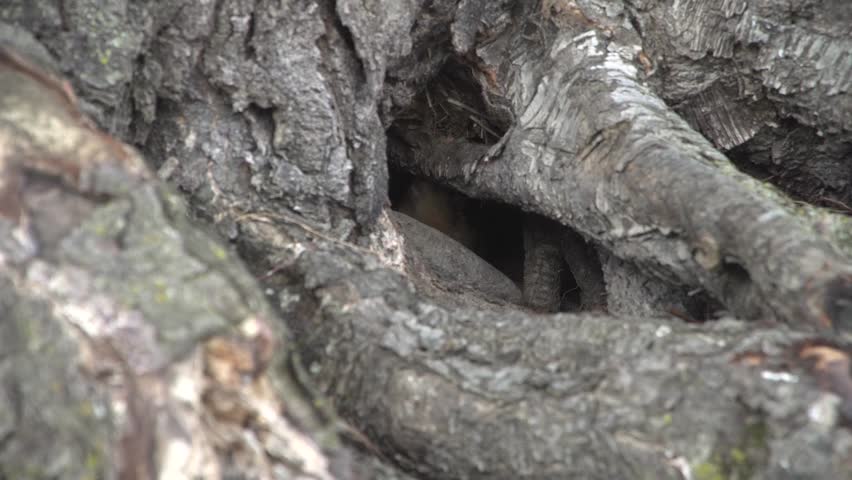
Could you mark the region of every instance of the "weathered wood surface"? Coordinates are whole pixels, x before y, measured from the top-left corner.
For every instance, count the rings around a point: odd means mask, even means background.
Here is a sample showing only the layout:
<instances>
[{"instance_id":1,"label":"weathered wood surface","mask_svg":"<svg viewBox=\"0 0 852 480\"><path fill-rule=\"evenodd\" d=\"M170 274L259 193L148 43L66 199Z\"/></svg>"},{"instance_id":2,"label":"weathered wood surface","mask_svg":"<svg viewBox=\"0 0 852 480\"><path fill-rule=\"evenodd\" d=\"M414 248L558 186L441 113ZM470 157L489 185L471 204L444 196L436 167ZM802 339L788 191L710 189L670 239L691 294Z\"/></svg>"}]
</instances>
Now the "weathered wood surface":
<instances>
[{"instance_id":1,"label":"weathered wood surface","mask_svg":"<svg viewBox=\"0 0 852 480\"><path fill-rule=\"evenodd\" d=\"M769 187L759 185L734 169L728 160L672 111L648 86L639 60L640 46L622 43L631 37L620 39L617 31L588 29L588 25L543 30L548 42L521 34L540 26L530 20L514 24L506 39L484 46L477 53L484 63L476 67L495 76L482 78L481 88L510 101L516 118L498 155L484 155L484 146L474 145L464 139L438 138L425 143L423 137L406 139L412 148L395 158L406 167L448 183L474 196L500 199L562 222L582 233L621 258L641 265L663 279L705 289L737 315L744 318L766 317L824 328L852 329L852 311L846 307L852 292L852 263L836 249L841 240L815 231L806 212L796 209Z\"/></svg>"},{"instance_id":2,"label":"weathered wood surface","mask_svg":"<svg viewBox=\"0 0 852 480\"><path fill-rule=\"evenodd\" d=\"M58 11L48 1L14 2L0 16L39 34L98 123L141 146L158 173L185 193L193 213L233 240L296 337L307 372L356 429L349 436L425 478L851 478L852 437L844 424L852 415L847 340L850 241L847 217L799 204L735 169L715 147L748 149L771 140L767 124L799 121L796 128L823 134L818 166L801 167L808 172L835 171L849 133L850 98L841 47L848 37L845 2L807 3L778 15L769 1L652 3L638 2L379 1L108 2L80 0ZM404 242L386 213L386 127L402 128L401 118L449 62L473 82L461 83L464 103L485 86L477 118L498 135L506 131L502 148L416 129L388 140L393 160L475 196L499 199L574 227L600 251L613 311L641 311L643 315L538 315L517 307L471 308L469 297L435 304L404 273ZM184 228L167 228L184 214L151 215L177 207L152 194L119 196L131 208L115 217L136 219L177 246L166 270L180 279L193 270L175 259L198 258ZM182 318L190 332L204 331L206 304L232 298L241 307L221 327L230 332L248 312L265 311L249 279L191 291L175 286L198 311ZM750 323L730 318L702 325L646 316L666 309L659 297L702 289L739 317L761 319ZM49 426L58 453L74 429L25 411L14 418ZM103 249L96 249L86 265L118 286L133 269L123 264L102 272ZM272 361L270 379L291 381L295 363ZM72 189L38 212L73 210ZM37 393L23 390L5 411L17 412ZM316 412L296 401L287 411L307 420ZM820 340L810 329L830 324L840 330ZM12 290L14 299L38 291L32 281ZM46 326L64 325L66 317L44 314ZM142 269L146 255L122 257ZM724 107L709 117L699 115L710 104ZM191 333L181 349L206 339ZM828 181L841 200L848 189ZM75 363L71 352L53 365ZM27 444L23 429L9 437ZM139 466L163 472L162 462ZM791 75L790 60L804 66ZM87 458L83 447L70 457ZM692 126L674 114L674 104Z\"/></svg>"},{"instance_id":3,"label":"weathered wood surface","mask_svg":"<svg viewBox=\"0 0 852 480\"><path fill-rule=\"evenodd\" d=\"M69 86L48 68L31 60L42 52L24 30L8 29L29 42L23 50L0 43L0 243L0 431L0 478L225 478L236 472L256 478L352 478L351 454L339 444L336 417L319 407L300 384L291 341L284 325L275 318L255 280L228 249L189 221L184 201L156 179L134 150L98 130L83 116Z\"/></svg>"}]
</instances>

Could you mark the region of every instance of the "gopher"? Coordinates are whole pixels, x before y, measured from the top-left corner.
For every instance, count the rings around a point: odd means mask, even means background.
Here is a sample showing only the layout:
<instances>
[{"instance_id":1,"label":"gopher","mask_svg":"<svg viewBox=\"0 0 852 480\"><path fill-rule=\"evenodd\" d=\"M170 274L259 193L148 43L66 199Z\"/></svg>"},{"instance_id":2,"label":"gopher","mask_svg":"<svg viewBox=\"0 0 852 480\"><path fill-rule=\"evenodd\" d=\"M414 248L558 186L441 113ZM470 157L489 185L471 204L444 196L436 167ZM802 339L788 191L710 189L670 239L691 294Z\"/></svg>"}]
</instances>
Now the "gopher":
<instances>
[{"instance_id":1,"label":"gopher","mask_svg":"<svg viewBox=\"0 0 852 480\"><path fill-rule=\"evenodd\" d=\"M469 249L473 249L475 238L474 230L464 213L466 199L459 194L446 188L422 179L415 179L401 198L398 209L402 213L449 236Z\"/></svg>"}]
</instances>

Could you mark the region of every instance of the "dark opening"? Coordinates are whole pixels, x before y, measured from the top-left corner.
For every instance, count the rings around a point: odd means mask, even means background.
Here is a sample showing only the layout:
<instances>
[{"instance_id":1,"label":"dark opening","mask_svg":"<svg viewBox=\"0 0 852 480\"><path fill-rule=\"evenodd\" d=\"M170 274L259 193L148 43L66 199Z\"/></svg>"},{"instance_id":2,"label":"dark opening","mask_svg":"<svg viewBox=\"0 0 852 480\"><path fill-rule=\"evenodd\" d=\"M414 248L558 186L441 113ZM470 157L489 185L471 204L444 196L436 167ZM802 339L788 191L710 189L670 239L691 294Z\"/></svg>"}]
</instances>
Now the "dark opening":
<instances>
[{"instance_id":1,"label":"dark opening","mask_svg":"<svg viewBox=\"0 0 852 480\"><path fill-rule=\"evenodd\" d=\"M392 208L406 214L460 242L511 279L519 288L523 289L524 244L523 233L525 214L518 208L498 202L471 198L425 177L418 177L416 172L424 166L412 167L408 162L415 154L416 144L433 139L451 138L477 144L493 145L504 135L511 122L511 115L507 115L508 110L493 103L476 78L478 68L463 58L451 58L444 66L436 77L405 105L393 113L394 121L388 128L389 194ZM581 308L581 290L565 261L560 260L561 278L561 311L575 311Z\"/></svg>"},{"instance_id":2,"label":"dark opening","mask_svg":"<svg viewBox=\"0 0 852 480\"><path fill-rule=\"evenodd\" d=\"M506 275L520 287L523 273L523 212L517 208L497 202L473 199L427 179L417 177L400 169L391 167L390 172L389 194L393 210L401 211L455 239L466 245L472 251Z\"/></svg>"},{"instance_id":3,"label":"dark opening","mask_svg":"<svg viewBox=\"0 0 852 480\"><path fill-rule=\"evenodd\" d=\"M571 312L581 310L583 307L580 287L574 276L564 260L561 263L561 298L559 312Z\"/></svg>"},{"instance_id":4,"label":"dark opening","mask_svg":"<svg viewBox=\"0 0 852 480\"><path fill-rule=\"evenodd\" d=\"M391 168L389 190L392 209L402 212L458 241L503 273L521 289L523 288L524 247L523 240L523 225L524 213L518 208L498 202L474 199L424 178L419 178L398 168ZM564 260L560 260L561 301L559 311L578 311L583 307L580 287Z\"/></svg>"},{"instance_id":5,"label":"dark opening","mask_svg":"<svg viewBox=\"0 0 852 480\"><path fill-rule=\"evenodd\" d=\"M523 272L523 213L520 209L497 202L473 199L431 180L419 177L395 164L389 141L389 192L392 208L403 212L459 241L483 259L494 266L521 287ZM454 138L480 144L492 144L498 141L508 126L508 119L503 118L490 107L478 82L473 76L476 67L461 58L451 58L432 81L401 110L394 113L395 120L389 129L390 137L399 136L400 132L416 131L425 138Z\"/></svg>"}]
</instances>

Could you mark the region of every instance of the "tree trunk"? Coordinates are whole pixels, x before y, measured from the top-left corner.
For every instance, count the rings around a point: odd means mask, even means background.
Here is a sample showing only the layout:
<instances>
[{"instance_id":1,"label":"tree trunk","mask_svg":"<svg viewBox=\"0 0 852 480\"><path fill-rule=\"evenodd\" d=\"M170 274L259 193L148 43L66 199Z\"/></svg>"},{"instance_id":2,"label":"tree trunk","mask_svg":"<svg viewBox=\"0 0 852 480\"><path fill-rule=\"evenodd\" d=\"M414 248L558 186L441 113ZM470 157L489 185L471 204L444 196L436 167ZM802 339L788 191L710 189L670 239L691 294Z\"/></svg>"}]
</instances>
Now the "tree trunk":
<instances>
[{"instance_id":1,"label":"tree trunk","mask_svg":"<svg viewBox=\"0 0 852 480\"><path fill-rule=\"evenodd\" d=\"M369 478L401 476L379 458L424 478L852 478L852 384L849 343L852 326L852 244L848 217L834 209L852 202L847 158L852 146L852 7L841 1L780 6L768 0L658 2L457 0L139 2L15 0L1 10L0 119L0 303L7 339L0 452L1 475L125 477ZM458 191L417 197L446 223L390 212L417 182L434 182ZM247 268L184 217L192 215L232 243ZM142 157L92 124L140 148ZM162 179L185 195L188 213Z\"/></svg>"}]
</instances>

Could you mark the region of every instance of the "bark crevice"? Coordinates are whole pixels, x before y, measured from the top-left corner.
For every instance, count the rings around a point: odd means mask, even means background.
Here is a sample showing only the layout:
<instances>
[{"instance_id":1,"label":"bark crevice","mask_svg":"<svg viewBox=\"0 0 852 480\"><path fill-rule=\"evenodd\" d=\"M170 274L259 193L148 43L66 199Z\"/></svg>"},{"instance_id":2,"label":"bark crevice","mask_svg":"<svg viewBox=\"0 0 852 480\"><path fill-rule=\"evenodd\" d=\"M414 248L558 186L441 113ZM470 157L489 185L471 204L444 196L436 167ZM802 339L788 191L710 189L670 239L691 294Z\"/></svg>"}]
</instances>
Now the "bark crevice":
<instances>
[{"instance_id":1,"label":"bark crevice","mask_svg":"<svg viewBox=\"0 0 852 480\"><path fill-rule=\"evenodd\" d=\"M847 202L850 94L849 2L805 2L780 11L775 0L647 2L604 0L521 2L476 0L397 0L74 1L58 12L50 0L10 0L14 8L0 8L0 21L25 26L48 47L31 52L36 72L50 55L56 69L42 78L0 57L0 329L8 351L0 360L0 476L65 476L112 478L131 471L168 477L402 478L399 466L420 478L850 478L852 238L849 217L802 203L733 167L772 175L798 199ZM405 218L404 196L420 183L450 217L442 233ZM496 250L499 229L512 236L503 254L479 250L468 231ZM93 125L135 142L159 172L148 171L140 155ZM228 243L216 242L189 218L211 224ZM543 245L546 252L524 272L524 257ZM178 186L189 208L160 179ZM25 51L39 43L31 38L14 46Z\"/></svg>"}]
</instances>

